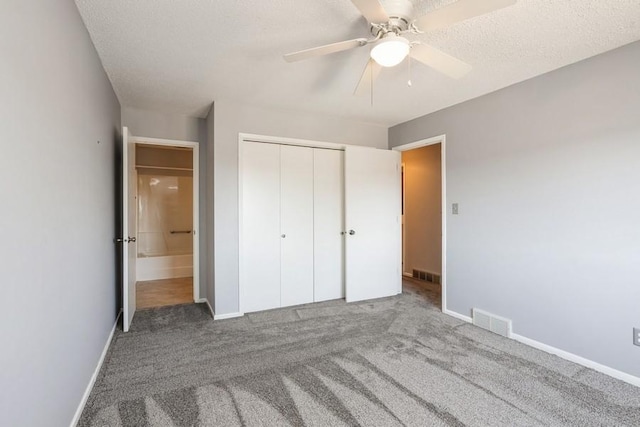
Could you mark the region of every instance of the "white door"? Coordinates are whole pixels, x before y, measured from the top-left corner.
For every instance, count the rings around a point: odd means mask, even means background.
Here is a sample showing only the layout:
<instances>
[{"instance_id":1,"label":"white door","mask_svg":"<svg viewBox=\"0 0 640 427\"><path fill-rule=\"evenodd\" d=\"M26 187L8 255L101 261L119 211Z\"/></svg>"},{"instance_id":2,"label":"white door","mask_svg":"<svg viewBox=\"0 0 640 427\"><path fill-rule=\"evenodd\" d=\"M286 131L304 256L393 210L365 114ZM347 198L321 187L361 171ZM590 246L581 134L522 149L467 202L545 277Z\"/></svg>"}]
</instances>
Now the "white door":
<instances>
[{"instance_id":1,"label":"white door","mask_svg":"<svg viewBox=\"0 0 640 427\"><path fill-rule=\"evenodd\" d=\"M280 146L273 144L242 142L242 189L241 204L242 244L240 260L241 288L241 311L252 312L280 307L280 246L281 242L280 231Z\"/></svg>"},{"instance_id":2,"label":"white door","mask_svg":"<svg viewBox=\"0 0 640 427\"><path fill-rule=\"evenodd\" d=\"M344 240L341 233L344 229L344 152L335 150L319 149L314 149L313 181L314 187L314 302L344 298Z\"/></svg>"},{"instance_id":3,"label":"white door","mask_svg":"<svg viewBox=\"0 0 640 427\"><path fill-rule=\"evenodd\" d=\"M131 137L127 127L123 127L122 154L122 176L123 212L122 216L123 220L123 281L123 328L124 332L128 331L135 313L136 307L136 275L137 241L137 219L136 215L137 207L136 201L137 187L137 181L135 165L135 143L131 141Z\"/></svg>"},{"instance_id":4,"label":"white door","mask_svg":"<svg viewBox=\"0 0 640 427\"><path fill-rule=\"evenodd\" d=\"M401 293L401 240L400 225L401 205L400 152L360 147L348 147L345 151L345 189L346 257L346 298L347 302L390 296Z\"/></svg>"},{"instance_id":5,"label":"white door","mask_svg":"<svg viewBox=\"0 0 640 427\"><path fill-rule=\"evenodd\" d=\"M314 296L313 282L314 276L314 252L313 239L314 203L313 192L314 188L313 155L313 148L283 145L280 148L281 159L280 168L280 208L281 258L280 262L281 280L280 284L281 298L281 307L313 302Z\"/></svg>"}]
</instances>

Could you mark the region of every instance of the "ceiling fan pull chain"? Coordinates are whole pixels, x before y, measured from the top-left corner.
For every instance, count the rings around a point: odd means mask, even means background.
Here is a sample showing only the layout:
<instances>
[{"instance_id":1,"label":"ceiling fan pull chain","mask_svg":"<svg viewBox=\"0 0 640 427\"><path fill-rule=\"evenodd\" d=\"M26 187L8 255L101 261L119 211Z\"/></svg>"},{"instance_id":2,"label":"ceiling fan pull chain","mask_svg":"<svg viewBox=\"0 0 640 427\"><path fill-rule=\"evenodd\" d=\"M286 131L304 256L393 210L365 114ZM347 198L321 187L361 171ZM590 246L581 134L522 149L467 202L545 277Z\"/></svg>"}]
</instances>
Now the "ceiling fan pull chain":
<instances>
[{"instance_id":1,"label":"ceiling fan pull chain","mask_svg":"<svg viewBox=\"0 0 640 427\"><path fill-rule=\"evenodd\" d=\"M370 94L371 102L371 106L372 108L374 104L373 97L373 87L374 83L373 72L373 63L370 63L369 67L370 73Z\"/></svg>"},{"instance_id":2,"label":"ceiling fan pull chain","mask_svg":"<svg viewBox=\"0 0 640 427\"><path fill-rule=\"evenodd\" d=\"M411 73L411 55L407 56L408 66L408 79L407 83L408 87L410 87L412 86Z\"/></svg>"}]
</instances>

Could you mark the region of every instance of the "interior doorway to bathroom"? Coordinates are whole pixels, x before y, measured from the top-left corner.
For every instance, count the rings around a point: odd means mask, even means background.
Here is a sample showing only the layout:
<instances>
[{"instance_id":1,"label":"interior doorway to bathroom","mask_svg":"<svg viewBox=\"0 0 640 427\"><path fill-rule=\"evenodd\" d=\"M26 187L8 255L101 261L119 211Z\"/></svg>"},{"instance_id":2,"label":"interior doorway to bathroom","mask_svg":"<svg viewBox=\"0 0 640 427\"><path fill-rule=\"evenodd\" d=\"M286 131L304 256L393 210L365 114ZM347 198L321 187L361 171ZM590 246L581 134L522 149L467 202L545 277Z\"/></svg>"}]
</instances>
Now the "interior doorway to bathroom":
<instances>
[{"instance_id":1,"label":"interior doorway to bathroom","mask_svg":"<svg viewBox=\"0 0 640 427\"><path fill-rule=\"evenodd\" d=\"M194 218L193 175L193 149L189 147L158 145L136 143L136 154L137 193L136 202L137 229L136 286L136 306L140 309L193 302L193 222Z\"/></svg>"}]
</instances>

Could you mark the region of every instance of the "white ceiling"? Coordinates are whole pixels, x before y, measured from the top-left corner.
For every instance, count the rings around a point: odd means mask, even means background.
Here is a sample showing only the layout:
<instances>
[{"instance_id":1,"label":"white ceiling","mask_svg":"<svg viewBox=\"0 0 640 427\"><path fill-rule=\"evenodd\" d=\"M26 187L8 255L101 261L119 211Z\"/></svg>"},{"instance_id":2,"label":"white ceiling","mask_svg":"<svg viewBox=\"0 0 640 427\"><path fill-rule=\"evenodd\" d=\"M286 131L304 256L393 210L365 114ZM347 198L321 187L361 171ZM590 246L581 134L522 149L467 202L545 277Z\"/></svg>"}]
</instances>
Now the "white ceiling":
<instances>
[{"instance_id":1,"label":"white ceiling","mask_svg":"<svg viewBox=\"0 0 640 427\"><path fill-rule=\"evenodd\" d=\"M447 29L410 37L428 43L473 65L471 73L460 80L449 79L419 63L412 62L412 88L407 85L407 63L383 71L375 85L373 107L368 96L356 97L352 95L368 57L368 47L296 63L285 63L282 54L348 39L369 36L367 23L349 0L272 0L236 1L194 0L186 1L164 0L75 0L122 105L200 117L206 115L212 101L225 100L287 110L294 109L341 116L386 125L393 125L481 95L640 39L640 0L521 0L514 6L458 24ZM452 2L448 0L413 0L419 14Z\"/></svg>"}]
</instances>

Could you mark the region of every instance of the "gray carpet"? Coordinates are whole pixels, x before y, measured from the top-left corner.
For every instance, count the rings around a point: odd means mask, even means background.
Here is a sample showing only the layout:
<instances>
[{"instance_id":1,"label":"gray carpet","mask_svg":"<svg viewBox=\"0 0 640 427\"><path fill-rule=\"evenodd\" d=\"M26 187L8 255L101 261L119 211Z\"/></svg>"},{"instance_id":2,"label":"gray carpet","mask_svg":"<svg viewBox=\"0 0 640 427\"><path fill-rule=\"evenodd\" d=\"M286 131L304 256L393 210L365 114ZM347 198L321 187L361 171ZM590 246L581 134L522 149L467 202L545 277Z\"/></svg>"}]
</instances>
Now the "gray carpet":
<instances>
[{"instance_id":1,"label":"gray carpet","mask_svg":"<svg viewBox=\"0 0 640 427\"><path fill-rule=\"evenodd\" d=\"M193 304L139 311L128 334L117 332L82 417L79 426L513 426L640 426L640 389L442 314L437 306L438 295L434 291L409 284L402 295L356 304L335 301L251 314L240 318L213 322L204 305Z\"/></svg>"}]
</instances>

